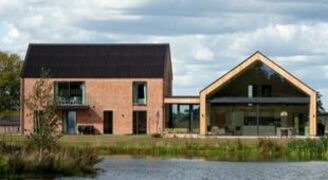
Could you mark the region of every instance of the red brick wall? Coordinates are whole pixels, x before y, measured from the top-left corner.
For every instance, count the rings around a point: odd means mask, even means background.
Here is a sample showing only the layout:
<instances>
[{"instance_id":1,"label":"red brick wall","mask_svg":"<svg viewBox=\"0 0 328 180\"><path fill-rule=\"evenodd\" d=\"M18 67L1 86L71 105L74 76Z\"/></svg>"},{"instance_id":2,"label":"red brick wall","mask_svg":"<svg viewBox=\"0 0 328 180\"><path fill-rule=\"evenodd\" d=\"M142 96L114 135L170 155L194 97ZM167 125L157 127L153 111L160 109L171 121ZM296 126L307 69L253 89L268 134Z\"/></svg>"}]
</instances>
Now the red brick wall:
<instances>
[{"instance_id":1,"label":"red brick wall","mask_svg":"<svg viewBox=\"0 0 328 180\"><path fill-rule=\"evenodd\" d=\"M159 129L162 129L163 121L163 79L110 79L90 78L88 79L51 79L51 81L84 81L86 90L86 102L91 107L87 110L77 110L77 125L93 125L99 133L103 133L103 110L113 110L113 134L132 134L133 110L147 110L147 133L156 133L157 127L155 121L157 111L160 113L160 118ZM132 85L134 81L147 81L147 106L132 106ZM21 117L23 122L22 125L25 132L30 132L33 128L33 118L30 114L30 110L25 106L21 112L23 113ZM30 78L25 78L22 83L22 90L25 98L32 93L33 86L36 79Z\"/></svg>"}]
</instances>

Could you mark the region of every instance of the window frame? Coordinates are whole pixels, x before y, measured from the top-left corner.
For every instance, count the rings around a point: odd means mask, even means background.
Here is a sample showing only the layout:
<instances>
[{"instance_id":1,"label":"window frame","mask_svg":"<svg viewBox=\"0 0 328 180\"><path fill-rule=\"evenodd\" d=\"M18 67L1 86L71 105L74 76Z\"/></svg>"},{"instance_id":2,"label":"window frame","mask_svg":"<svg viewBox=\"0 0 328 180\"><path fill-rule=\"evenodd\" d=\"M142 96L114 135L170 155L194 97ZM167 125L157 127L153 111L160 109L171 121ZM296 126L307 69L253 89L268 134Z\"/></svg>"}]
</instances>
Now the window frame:
<instances>
[{"instance_id":1,"label":"window frame","mask_svg":"<svg viewBox=\"0 0 328 180\"><path fill-rule=\"evenodd\" d=\"M71 94L71 87L70 89L71 83L82 83L83 87L82 92L82 105L85 104L87 104L86 95L87 94L86 91L86 85L85 81L54 81L53 84L54 82L53 86L54 85L53 87L54 99L58 97L58 84L61 83L67 83L68 85L68 92L70 96ZM61 105L60 103L59 105ZM64 103L63 105L65 105Z\"/></svg>"},{"instance_id":2,"label":"window frame","mask_svg":"<svg viewBox=\"0 0 328 180\"><path fill-rule=\"evenodd\" d=\"M263 97L272 97L272 85L270 84L263 84L262 87L261 92L262 90L261 95ZM268 92L268 94L265 93Z\"/></svg>"},{"instance_id":3,"label":"window frame","mask_svg":"<svg viewBox=\"0 0 328 180\"><path fill-rule=\"evenodd\" d=\"M148 85L147 81L133 81L132 84L132 105L135 106L147 106L148 102ZM135 102L135 99L137 100L139 98L135 98L135 91L134 89L136 86L137 90L136 95L137 97L139 93L138 91L139 87L140 84L144 84L145 88L146 86L145 91L146 89L144 100L145 98L145 102L144 104L142 103Z\"/></svg>"}]
</instances>

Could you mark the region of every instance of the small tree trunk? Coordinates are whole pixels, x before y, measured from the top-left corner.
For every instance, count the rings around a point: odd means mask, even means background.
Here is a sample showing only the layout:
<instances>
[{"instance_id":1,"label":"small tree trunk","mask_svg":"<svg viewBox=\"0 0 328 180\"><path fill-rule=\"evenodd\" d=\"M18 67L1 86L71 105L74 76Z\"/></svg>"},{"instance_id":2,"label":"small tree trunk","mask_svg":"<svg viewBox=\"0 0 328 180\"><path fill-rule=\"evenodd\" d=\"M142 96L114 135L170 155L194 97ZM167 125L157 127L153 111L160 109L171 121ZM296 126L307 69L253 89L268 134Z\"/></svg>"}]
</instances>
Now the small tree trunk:
<instances>
[{"instance_id":1,"label":"small tree trunk","mask_svg":"<svg viewBox=\"0 0 328 180\"><path fill-rule=\"evenodd\" d=\"M41 146L39 149L39 159L40 163L43 157L43 148Z\"/></svg>"}]
</instances>

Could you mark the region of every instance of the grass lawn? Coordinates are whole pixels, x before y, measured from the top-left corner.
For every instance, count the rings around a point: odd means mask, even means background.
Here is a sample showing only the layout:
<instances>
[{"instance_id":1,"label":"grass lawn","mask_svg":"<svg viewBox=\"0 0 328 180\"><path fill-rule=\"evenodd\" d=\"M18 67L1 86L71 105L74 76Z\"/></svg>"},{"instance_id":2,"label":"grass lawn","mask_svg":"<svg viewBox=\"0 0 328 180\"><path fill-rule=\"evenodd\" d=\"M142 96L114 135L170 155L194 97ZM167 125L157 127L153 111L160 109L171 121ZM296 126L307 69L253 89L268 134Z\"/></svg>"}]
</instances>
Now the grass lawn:
<instances>
[{"instance_id":1,"label":"grass lawn","mask_svg":"<svg viewBox=\"0 0 328 180\"><path fill-rule=\"evenodd\" d=\"M265 160L328 160L328 138L318 139L289 139L285 138L279 139L246 139L202 138L198 139L186 138L156 138L145 135L136 136L128 135L65 135L60 139L60 143L65 146L75 147L79 149L87 148L91 148L95 150L96 154L101 155L126 155L170 157L193 157L217 160L242 161ZM3 136L1 140L11 144L15 144L22 145L26 136L15 135L17 136Z\"/></svg>"},{"instance_id":2,"label":"grass lawn","mask_svg":"<svg viewBox=\"0 0 328 180\"><path fill-rule=\"evenodd\" d=\"M2 111L1 113L0 111L0 116L19 116L20 115L20 111Z\"/></svg>"},{"instance_id":3,"label":"grass lawn","mask_svg":"<svg viewBox=\"0 0 328 180\"><path fill-rule=\"evenodd\" d=\"M165 143L169 144L178 145L184 143L191 143L202 144L217 145L229 143L235 143L239 139L211 138L201 138L197 139L193 138L154 138L148 135L66 135L60 138L60 142L70 145L83 146L87 145L88 146L112 146L118 144L124 143L131 144L150 144ZM12 136L2 136L2 139L5 139L7 141L19 142L24 140L27 136L16 135ZM283 139L272 139L272 141L280 145L285 145L294 139L281 138ZM258 143L259 139L249 138L251 139L240 139L241 142L246 145L250 145Z\"/></svg>"},{"instance_id":4,"label":"grass lawn","mask_svg":"<svg viewBox=\"0 0 328 180\"><path fill-rule=\"evenodd\" d=\"M62 137L60 141L66 144L81 146L87 145L88 146L102 147L107 146L111 146L119 144L128 144L132 145L145 144L164 144L179 145L187 143L200 144L205 144L213 146L213 145L217 145L231 143L235 143L239 139L226 139L222 138L218 139L212 138L203 138L199 139L191 138L155 138L148 135L67 135ZM259 139L241 139L240 141L245 145L252 145L258 143ZM283 138L281 139L273 139L272 141L280 145L285 145L292 140L290 139Z\"/></svg>"}]
</instances>

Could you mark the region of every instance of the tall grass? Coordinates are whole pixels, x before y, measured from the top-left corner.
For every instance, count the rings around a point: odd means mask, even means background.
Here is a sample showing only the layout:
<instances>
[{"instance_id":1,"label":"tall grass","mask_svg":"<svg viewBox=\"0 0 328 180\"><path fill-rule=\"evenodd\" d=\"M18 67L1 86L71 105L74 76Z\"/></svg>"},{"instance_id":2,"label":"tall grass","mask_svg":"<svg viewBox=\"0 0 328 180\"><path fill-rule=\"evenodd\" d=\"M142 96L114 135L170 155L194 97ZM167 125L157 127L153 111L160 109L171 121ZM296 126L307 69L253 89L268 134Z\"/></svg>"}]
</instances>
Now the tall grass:
<instances>
[{"instance_id":1,"label":"tall grass","mask_svg":"<svg viewBox=\"0 0 328 180\"><path fill-rule=\"evenodd\" d=\"M212 141L197 141L185 140L187 141L177 143L164 141L133 143L120 142L109 145L102 146L102 145L96 147L97 154L102 155L125 155L148 156L193 158L203 158L211 160L240 161L263 161L286 160L328 160L328 138L323 138L319 139L302 139L290 140L288 143L284 144L279 143L279 140L267 139L260 139L254 143L246 143L239 139L237 140L228 140L225 142L216 143Z\"/></svg>"},{"instance_id":2,"label":"tall grass","mask_svg":"<svg viewBox=\"0 0 328 180\"><path fill-rule=\"evenodd\" d=\"M44 155L40 161L39 155L37 150L32 147L24 145L22 141L20 144L16 143L10 143L7 141L0 141L0 177L7 178L40 178L64 176L75 176L92 175L96 173L94 166L99 160L95 152L95 149L89 148L82 148L70 146L59 146L55 148L50 151L46 151Z\"/></svg>"},{"instance_id":3,"label":"tall grass","mask_svg":"<svg viewBox=\"0 0 328 180\"><path fill-rule=\"evenodd\" d=\"M318 140L314 139L295 140L288 143L286 149L286 154L287 152L289 158L293 160L328 160L328 138L326 137Z\"/></svg>"},{"instance_id":4,"label":"tall grass","mask_svg":"<svg viewBox=\"0 0 328 180\"><path fill-rule=\"evenodd\" d=\"M46 175L55 176L76 176L91 175L95 173L94 165L98 162L97 155L123 155L142 156L194 158L202 158L210 160L237 161L267 161L286 160L297 161L320 160L328 160L328 138L314 139L291 139L286 142L286 140L276 139L260 139L252 141L243 140L239 139L235 140L222 140L204 139L200 140L194 139L170 139L129 137L124 140L118 140L111 143L101 143L100 141L96 143L85 142L81 143L66 143L62 142L58 147L46 152L42 160L38 161L38 154L34 147L29 147L24 144L24 140L17 138L10 140L8 137L0 139L0 177L45 177Z\"/></svg>"}]
</instances>

